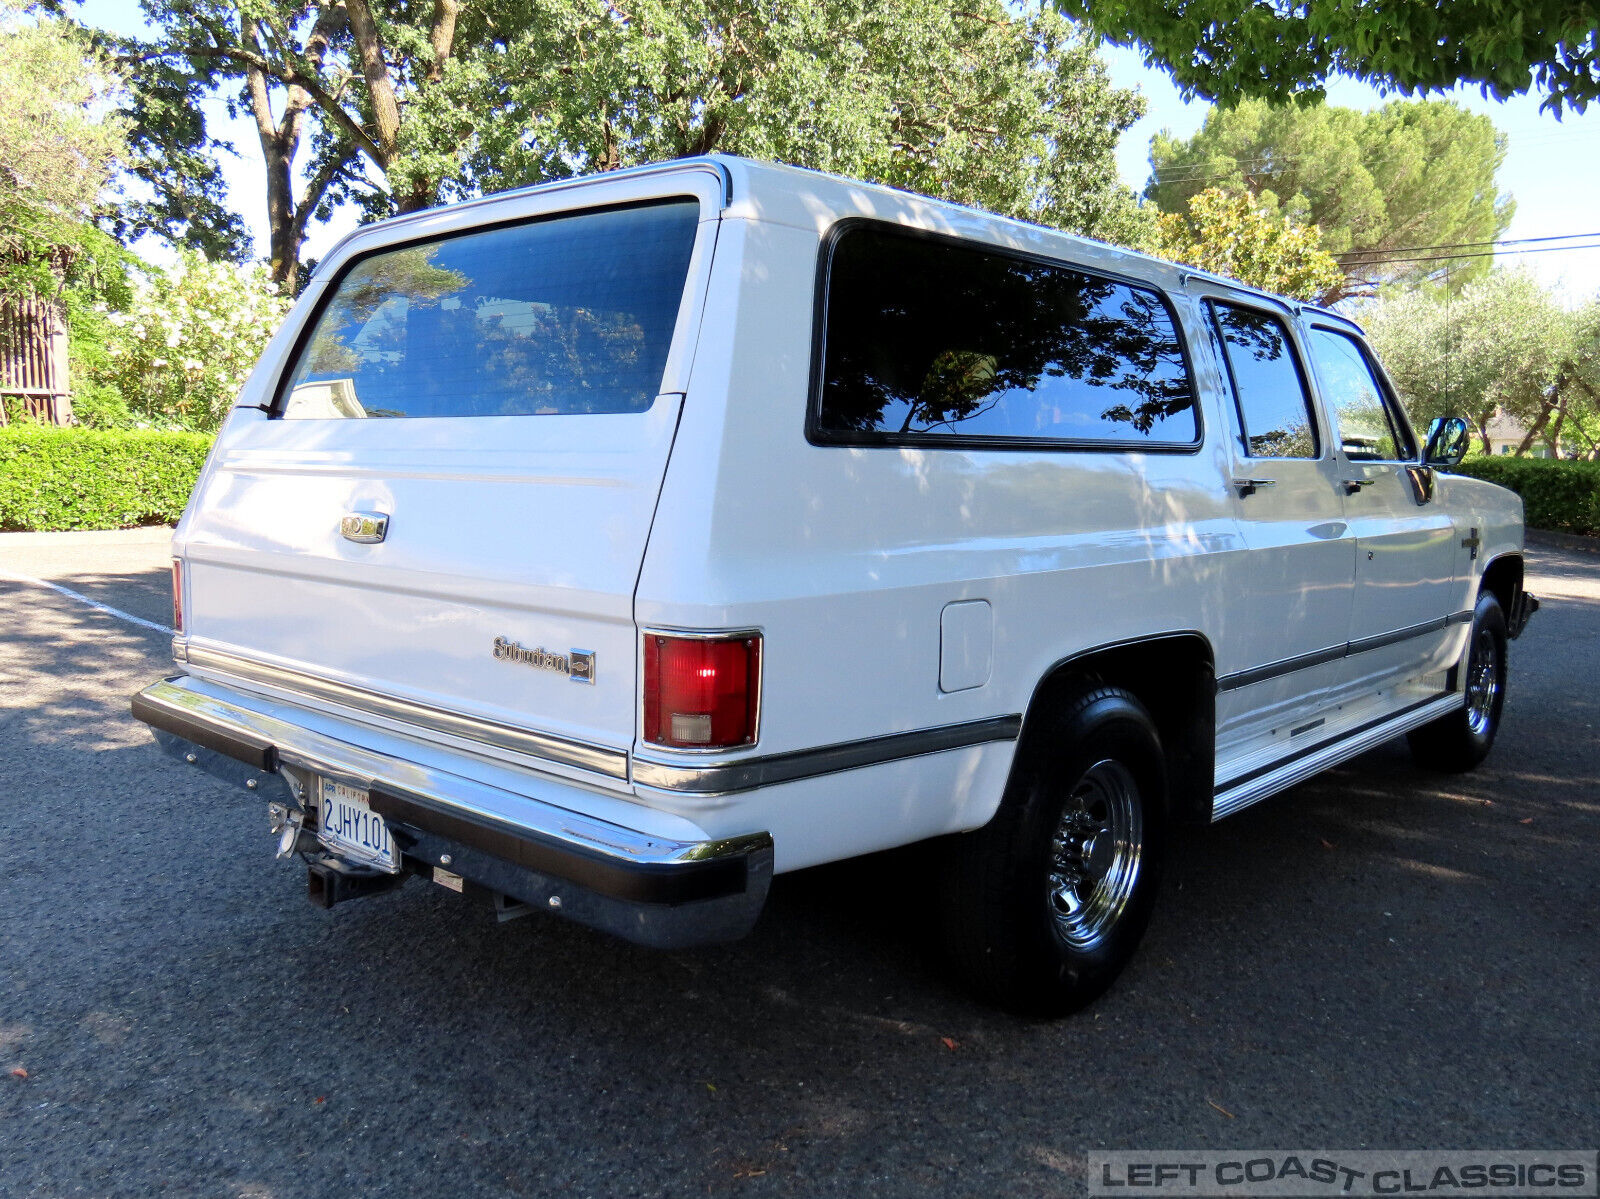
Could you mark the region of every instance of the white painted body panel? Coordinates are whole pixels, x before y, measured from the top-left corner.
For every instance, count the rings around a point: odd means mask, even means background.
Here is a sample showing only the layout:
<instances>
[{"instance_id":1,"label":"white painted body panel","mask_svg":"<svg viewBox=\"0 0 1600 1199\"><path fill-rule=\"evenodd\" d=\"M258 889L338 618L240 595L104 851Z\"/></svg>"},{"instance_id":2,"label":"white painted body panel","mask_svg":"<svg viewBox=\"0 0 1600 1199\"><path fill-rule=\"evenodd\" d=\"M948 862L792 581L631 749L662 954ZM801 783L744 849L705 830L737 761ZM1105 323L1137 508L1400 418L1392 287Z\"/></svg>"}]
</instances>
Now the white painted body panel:
<instances>
[{"instance_id":1,"label":"white painted body panel","mask_svg":"<svg viewBox=\"0 0 1600 1199\"><path fill-rule=\"evenodd\" d=\"M871 738L1025 714L1039 682L1060 662L1101 646L1187 632L1205 639L1221 679L1468 609L1485 563L1522 547L1516 497L1477 482L1442 475L1430 506L1376 485L1345 503L1336 492L1348 462L1283 462L1277 489L1241 499L1232 480L1265 464L1238 460L1231 407L1190 275L1167 263L934 201L799 171L725 160L523 193L373 227L332 254L240 397L174 542L190 571L190 640L426 704L626 751L636 761L699 762L640 742L639 629L761 629L763 641L760 741L714 760L735 764ZM1151 453L815 446L806 440L819 255L828 230L843 217L868 217L1018 249L1152 283L1170 295L1193 362L1205 439L1195 452ZM704 218L660 399L646 415L389 421L273 421L260 412L325 281L357 252L482 223L686 191L701 196ZM770 831L780 872L979 826L995 812L1016 746L1004 739L727 794L689 794L470 745L500 787L520 776L531 789L564 778L563 803L606 805L605 819L709 837ZM1225 781L1292 748L1290 729L1311 717L1342 728L1417 702L1462 652L1466 630L1457 623L1428 639L1223 690L1218 701L1216 776ZM557 650L596 650L594 687L492 658L494 635ZM358 547L338 538L338 516L365 507L393 514L388 542ZM405 738L404 721L368 721L377 737ZM1458 545L1467 527L1483 531L1477 561Z\"/></svg>"}]
</instances>

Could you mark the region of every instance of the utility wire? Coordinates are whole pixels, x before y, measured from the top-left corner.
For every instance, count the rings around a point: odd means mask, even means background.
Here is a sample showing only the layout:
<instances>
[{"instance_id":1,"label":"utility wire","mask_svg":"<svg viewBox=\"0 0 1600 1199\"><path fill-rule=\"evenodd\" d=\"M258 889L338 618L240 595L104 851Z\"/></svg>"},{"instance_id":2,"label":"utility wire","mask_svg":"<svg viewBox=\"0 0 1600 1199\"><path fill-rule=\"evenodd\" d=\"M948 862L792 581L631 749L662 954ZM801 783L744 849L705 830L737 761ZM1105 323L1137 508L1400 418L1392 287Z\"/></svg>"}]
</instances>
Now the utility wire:
<instances>
[{"instance_id":1,"label":"utility wire","mask_svg":"<svg viewBox=\"0 0 1600 1199\"><path fill-rule=\"evenodd\" d=\"M1486 251L1418 257L1379 259L1339 264L1346 268L1380 267L1404 264L1451 261L1495 257L1499 254L1528 254L1546 252L1600 250L1600 242L1576 246L1538 247L1518 250Z\"/></svg>"},{"instance_id":2,"label":"utility wire","mask_svg":"<svg viewBox=\"0 0 1600 1199\"><path fill-rule=\"evenodd\" d=\"M1337 259L1406 253L1425 253L1439 250L1466 249L1484 246L1507 246L1591 238L1600 238L1600 231L1585 233L1514 239L1504 239L1408 247L1396 247L1359 251L1350 251L1332 255Z\"/></svg>"}]
</instances>

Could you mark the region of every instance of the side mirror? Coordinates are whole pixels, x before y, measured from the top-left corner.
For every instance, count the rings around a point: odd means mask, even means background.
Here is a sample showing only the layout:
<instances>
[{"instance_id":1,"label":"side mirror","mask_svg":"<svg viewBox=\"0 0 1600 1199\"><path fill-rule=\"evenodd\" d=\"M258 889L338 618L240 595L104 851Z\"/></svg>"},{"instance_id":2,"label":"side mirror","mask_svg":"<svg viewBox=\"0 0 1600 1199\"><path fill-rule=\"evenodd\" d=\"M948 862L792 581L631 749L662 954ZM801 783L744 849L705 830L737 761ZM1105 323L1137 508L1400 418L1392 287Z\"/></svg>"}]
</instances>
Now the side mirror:
<instances>
[{"instance_id":1,"label":"side mirror","mask_svg":"<svg viewBox=\"0 0 1600 1199\"><path fill-rule=\"evenodd\" d=\"M1466 421L1459 417L1435 418L1430 427L1423 456L1424 465L1449 468L1460 463L1465 456L1470 444L1470 429Z\"/></svg>"}]
</instances>

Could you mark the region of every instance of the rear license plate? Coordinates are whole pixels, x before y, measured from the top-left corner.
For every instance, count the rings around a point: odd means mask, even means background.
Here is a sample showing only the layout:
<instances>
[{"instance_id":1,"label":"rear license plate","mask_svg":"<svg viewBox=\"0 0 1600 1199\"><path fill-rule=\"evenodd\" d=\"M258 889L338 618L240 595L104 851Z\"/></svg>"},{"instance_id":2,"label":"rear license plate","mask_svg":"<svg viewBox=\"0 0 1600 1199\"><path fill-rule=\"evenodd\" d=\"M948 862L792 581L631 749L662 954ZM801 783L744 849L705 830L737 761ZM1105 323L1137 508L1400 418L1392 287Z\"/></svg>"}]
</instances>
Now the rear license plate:
<instances>
[{"instance_id":1,"label":"rear license plate","mask_svg":"<svg viewBox=\"0 0 1600 1199\"><path fill-rule=\"evenodd\" d=\"M317 834L321 843L342 857L392 873L399 873L399 855L385 822L368 806L368 792L332 780L321 779Z\"/></svg>"}]
</instances>

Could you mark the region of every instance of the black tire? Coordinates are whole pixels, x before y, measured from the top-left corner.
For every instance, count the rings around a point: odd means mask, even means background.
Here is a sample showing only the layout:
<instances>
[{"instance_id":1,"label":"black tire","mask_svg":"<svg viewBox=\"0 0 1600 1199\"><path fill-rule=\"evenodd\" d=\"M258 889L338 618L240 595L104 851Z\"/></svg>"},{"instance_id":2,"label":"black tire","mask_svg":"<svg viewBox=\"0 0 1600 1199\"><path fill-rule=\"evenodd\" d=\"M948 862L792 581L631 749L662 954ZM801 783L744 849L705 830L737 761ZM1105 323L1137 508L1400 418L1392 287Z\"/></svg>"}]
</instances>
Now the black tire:
<instances>
[{"instance_id":1,"label":"black tire","mask_svg":"<svg viewBox=\"0 0 1600 1199\"><path fill-rule=\"evenodd\" d=\"M1158 886L1167 830L1166 771L1159 735L1146 709L1131 693L1116 687L1086 684L1042 720L1030 719L1001 807L986 827L949 840L940 889L945 951L961 983L983 1000L1024 1015L1057 1016L1079 1009L1103 993L1130 959L1148 923Z\"/></svg>"},{"instance_id":2,"label":"black tire","mask_svg":"<svg viewBox=\"0 0 1600 1199\"><path fill-rule=\"evenodd\" d=\"M1459 709L1411 732L1407 737L1414 760L1426 768L1451 773L1468 772L1488 756L1500 725L1506 690L1507 628L1504 613L1495 594L1484 592L1475 607L1463 683L1463 704Z\"/></svg>"}]
</instances>

